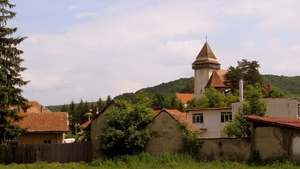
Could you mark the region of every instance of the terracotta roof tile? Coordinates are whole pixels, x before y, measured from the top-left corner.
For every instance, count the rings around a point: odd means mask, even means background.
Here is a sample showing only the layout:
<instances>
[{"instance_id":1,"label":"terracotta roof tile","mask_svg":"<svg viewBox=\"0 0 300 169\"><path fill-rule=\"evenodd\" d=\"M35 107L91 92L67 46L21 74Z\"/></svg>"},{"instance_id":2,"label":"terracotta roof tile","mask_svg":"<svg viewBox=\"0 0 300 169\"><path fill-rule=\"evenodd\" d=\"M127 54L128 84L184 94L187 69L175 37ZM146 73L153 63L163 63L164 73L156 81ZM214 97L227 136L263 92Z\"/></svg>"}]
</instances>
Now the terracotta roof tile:
<instances>
[{"instance_id":1,"label":"terracotta roof tile","mask_svg":"<svg viewBox=\"0 0 300 169\"><path fill-rule=\"evenodd\" d=\"M194 94L188 93L175 93L177 97L182 103L186 104L186 103L194 98Z\"/></svg>"},{"instance_id":2,"label":"terracotta roof tile","mask_svg":"<svg viewBox=\"0 0 300 169\"><path fill-rule=\"evenodd\" d=\"M90 121L87 121L84 123L80 125L85 128L90 124L92 120L88 120Z\"/></svg>"},{"instance_id":3,"label":"terracotta roof tile","mask_svg":"<svg viewBox=\"0 0 300 169\"><path fill-rule=\"evenodd\" d=\"M31 107L27 109L26 113L47 113L51 112L51 111L36 101L28 101L28 104L32 106ZM23 113L24 111L22 110L19 112Z\"/></svg>"},{"instance_id":4,"label":"terracotta roof tile","mask_svg":"<svg viewBox=\"0 0 300 169\"><path fill-rule=\"evenodd\" d=\"M27 132L65 132L69 131L68 120L68 113L64 112L57 112L53 113L21 113L18 115L25 116L25 118L17 123L18 124L23 128L27 128Z\"/></svg>"},{"instance_id":5,"label":"terracotta roof tile","mask_svg":"<svg viewBox=\"0 0 300 169\"><path fill-rule=\"evenodd\" d=\"M221 78L217 72L218 71L213 71L213 72L206 86L206 88L211 87L209 86L218 87L222 87L222 88L226 87L224 84L224 80L221 80L224 78Z\"/></svg>"},{"instance_id":6,"label":"terracotta roof tile","mask_svg":"<svg viewBox=\"0 0 300 169\"><path fill-rule=\"evenodd\" d=\"M253 121L264 123L276 125L281 126L296 128L300 129L300 119L294 118L287 118L271 117L265 117L249 115L244 115L243 117L246 119Z\"/></svg>"}]
</instances>

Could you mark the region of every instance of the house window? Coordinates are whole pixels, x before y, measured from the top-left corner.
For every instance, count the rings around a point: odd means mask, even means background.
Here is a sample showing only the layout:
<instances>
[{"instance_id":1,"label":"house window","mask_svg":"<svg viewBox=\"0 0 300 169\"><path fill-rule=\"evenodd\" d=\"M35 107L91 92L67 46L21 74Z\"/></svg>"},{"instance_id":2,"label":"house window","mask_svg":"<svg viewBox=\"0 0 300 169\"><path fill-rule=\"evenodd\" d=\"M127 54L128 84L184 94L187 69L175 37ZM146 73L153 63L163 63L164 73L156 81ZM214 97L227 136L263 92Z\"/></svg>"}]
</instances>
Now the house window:
<instances>
[{"instance_id":1,"label":"house window","mask_svg":"<svg viewBox=\"0 0 300 169\"><path fill-rule=\"evenodd\" d=\"M44 144L51 144L51 140L44 140Z\"/></svg>"},{"instance_id":2,"label":"house window","mask_svg":"<svg viewBox=\"0 0 300 169\"><path fill-rule=\"evenodd\" d=\"M221 123L224 123L228 121L232 120L232 113L230 112L221 112Z\"/></svg>"},{"instance_id":3,"label":"house window","mask_svg":"<svg viewBox=\"0 0 300 169\"><path fill-rule=\"evenodd\" d=\"M192 118L193 123L203 123L203 113L196 113L198 114L194 114L193 113Z\"/></svg>"}]
</instances>

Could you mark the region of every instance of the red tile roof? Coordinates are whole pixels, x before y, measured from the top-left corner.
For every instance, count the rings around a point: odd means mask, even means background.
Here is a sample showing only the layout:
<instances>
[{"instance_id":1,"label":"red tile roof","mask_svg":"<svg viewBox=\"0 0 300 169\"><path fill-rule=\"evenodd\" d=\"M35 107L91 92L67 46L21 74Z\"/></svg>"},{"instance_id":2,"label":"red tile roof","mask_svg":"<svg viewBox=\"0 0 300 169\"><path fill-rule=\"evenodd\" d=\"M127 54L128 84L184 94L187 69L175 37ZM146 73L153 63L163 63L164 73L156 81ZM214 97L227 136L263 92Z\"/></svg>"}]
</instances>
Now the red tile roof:
<instances>
[{"instance_id":1,"label":"red tile roof","mask_svg":"<svg viewBox=\"0 0 300 169\"><path fill-rule=\"evenodd\" d=\"M90 121L87 121L84 123L80 125L85 128L90 124L92 120L88 120Z\"/></svg>"},{"instance_id":2,"label":"red tile roof","mask_svg":"<svg viewBox=\"0 0 300 169\"><path fill-rule=\"evenodd\" d=\"M51 112L51 111L36 101L28 101L28 104L32 106L28 108L26 112L27 113L47 113ZM19 112L23 113L24 111L22 110Z\"/></svg>"},{"instance_id":3,"label":"red tile roof","mask_svg":"<svg viewBox=\"0 0 300 169\"><path fill-rule=\"evenodd\" d=\"M224 85L224 81L217 72L218 71L213 71L213 72L206 86L206 88L210 87L211 86L217 88L225 88L226 86Z\"/></svg>"},{"instance_id":4,"label":"red tile roof","mask_svg":"<svg viewBox=\"0 0 300 169\"><path fill-rule=\"evenodd\" d=\"M65 132L69 131L68 120L68 114L65 112L57 112L53 113L21 113L18 115L25 116L25 118L17 123L18 124L23 128L27 128L27 132Z\"/></svg>"},{"instance_id":5,"label":"red tile roof","mask_svg":"<svg viewBox=\"0 0 300 169\"><path fill-rule=\"evenodd\" d=\"M184 104L186 104L186 103L194 98L194 94L188 93L175 93L178 99Z\"/></svg>"},{"instance_id":6,"label":"red tile roof","mask_svg":"<svg viewBox=\"0 0 300 169\"><path fill-rule=\"evenodd\" d=\"M264 123L275 125L288 127L300 129L300 119L294 118L286 118L270 117L265 117L249 115L244 115L243 117L246 119L253 121Z\"/></svg>"}]
</instances>

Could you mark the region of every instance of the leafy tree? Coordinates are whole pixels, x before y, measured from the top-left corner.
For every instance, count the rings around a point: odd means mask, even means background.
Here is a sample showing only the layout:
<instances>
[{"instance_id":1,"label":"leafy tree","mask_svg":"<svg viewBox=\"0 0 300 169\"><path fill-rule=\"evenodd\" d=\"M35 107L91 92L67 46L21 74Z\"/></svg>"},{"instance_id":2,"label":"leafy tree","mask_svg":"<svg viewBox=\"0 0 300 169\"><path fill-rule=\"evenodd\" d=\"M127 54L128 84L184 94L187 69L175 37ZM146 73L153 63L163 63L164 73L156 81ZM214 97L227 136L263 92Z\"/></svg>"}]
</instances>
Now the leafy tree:
<instances>
[{"instance_id":1,"label":"leafy tree","mask_svg":"<svg viewBox=\"0 0 300 169\"><path fill-rule=\"evenodd\" d=\"M246 86L250 84L253 85L257 83L262 84L262 77L258 70L260 66L258 62L259 61L248 61L245 59L241 60L243 61L238 61L238 66L236 67L231 66L228 68L228 72L225 75L225 85L231 88L231 91L232 93L237 92L235 91L239 89L239 80L242 79L243 79L244 83L244 86Z\"/></svg>"},{"instance_id":2,"label":"leafy tree","mask_svg":"<svg viewBox=\"0 0 300 169\"><path fill-rule=\"evenodd\" d=\"M267 97L272 98L283 98L287 96L283 93L284 92L279 89L275 87L272 87L272 89L268 90Z\"/></svg>"},{"instance_id":3,"label":"leafy tree","mask_svg":"<svg viewBox=\"0 0 300 169\"><path fill-rule=\"evenodd\" d=\"M189 102L188 103L188 109L193 109L197 108L199 109L208 108L212 108L227 107L229 102L235 101L239 98L238 97L233 95L230 93L225 95L216 89L212 87L210 87L206 89L204 96L198 99L194 99Z\"/></svg>"},{"instance_id":4,"label":"leafy tree","mask_svg":"<svg viewBox=\"0 0 300 169\"><path fill-rule=\"evenodd\" d=\"M187 83L185 87L179 92L181 93L194 93L194 90L193 83Z\"/></svg>"},{"instance_id":5,"label":"leafy tree","mask_svg":"<svg viewBox=\"0 0 300 169\"><path fill-rule=\"evenodd\" d=\"M164 104L165 98L164 94L161 92L155 92L152 98L152 107L155 108L160 109L164 108Z\"/></svg>"},{"instance_id":6,"label":"leafy tree","mask_svg":"<svg viewBox=\"0 0 300 169\"><path fill-rule=\"evenodd\" d=\"M228 122L227 123L223 128L222 130L227 136L231 137L235 136L236 137L248 137L251 135L250 128L250 123L242 117L244 116L242 115L248 115L265 116L266 114L267 109L267 105L265 101L264 102L262 93L264 89L259 85L255 85L248 85L245 92L245 97L247 101L242 104L242 107L240 111L235 115L233 120Z\"/></svg>"},{"instance_id":7,"label":"leafy tree","mask_svg":"<svg viewBox=\"0 0 300 169\"><path fill-rule=\"evenodd\" d=\"M150 98L150 94L145 91L147 90L143 89L141 90L140 90L135 94L134 99L134 103L140 102L144 100L146 98Z\"/></svg>"},{"instance_id":8,"label":"leafy tree","mask_svg":"<svg viewBox=\"0 0 300 169\"><path fill-rule=\"evenodd\" d=\"M167 96L164 101L163 106L164 104L164 108L173 109L178 109L180 108L180 104L181 104L178 98L177 98L175 94L174 94Z\"/></svg>"},{"instance_id":9,"label":"leafy tree","mask_svg":"<svg viewBox=\"0 0 300 169\"><path fill-rule=\"evenodd\" d=\"M20 56L24 51L17 49L17 45L21 43L26 37L19 37L15 38L10 36L17 31L16 27L13 28L7 27L7 21L15 17L16 13L9 10L16 5L10 4L8 0L0 0L0 43L0 84L1 88L0 97L0 143L6 143L11 140L20 135L24 132L24 129L21 129L18 125L14 124L19 121L23 118L19 114L20 109L24 109L28 108L27 100L22 96L22 92L21 86L25 86L29 81L25 81L21 76L21 72L27 69L20 65L24 60Z\"/></svg>"},{"instance_id":10,"label":"leafy tree","mask_svg":"<svg viewBox=\"0 0 300 169\"><path fill-rule=\"evenodd\" d=\"M121 100L117 102L121 105L108 111L103 115L107 116L109 128L106 129L103 133L99 135L100 141L102 145L101 147L108 147L103 151L109 155L132 154L143 151L148 142L152 136L153 132L144 127L153 119L154 115L151 109L147 108L147 106L143 104L139 103L134 105L129 102L130 101Z\"/></svg>"},{"instance_id":11,"label":"leafy tree","mask_svg":"<svg viewBox=\"0 0 300 169\"><path fill-rule=\"evenodd\" d=\"M195 98L190 101L188 101L188 109L199 109L208 108L209 106L209 99L205 96L202 97L198 99L195 99Z\"/></svg>"}]
</instances>

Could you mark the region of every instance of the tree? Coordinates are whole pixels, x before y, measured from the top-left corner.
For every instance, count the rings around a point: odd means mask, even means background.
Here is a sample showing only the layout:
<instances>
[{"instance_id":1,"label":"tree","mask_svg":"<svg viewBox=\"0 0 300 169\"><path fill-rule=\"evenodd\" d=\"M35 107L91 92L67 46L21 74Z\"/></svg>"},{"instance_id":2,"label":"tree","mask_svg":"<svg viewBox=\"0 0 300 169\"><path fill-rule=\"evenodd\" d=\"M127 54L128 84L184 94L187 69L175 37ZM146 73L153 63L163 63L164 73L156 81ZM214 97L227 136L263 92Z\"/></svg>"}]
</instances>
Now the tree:
<instances>
[{"instance_id":1,"label":"tree","mask_svg":"<svg viewBox=\"0 0 300 169\"><path fill-rule=\"evenodd\" d=\"M67 104L63 104L60 108L60 111L63 112L68 112L69 110L69 106Z\"/></svg>"},{"instance_id":2,"label":"tree","mask_svg":"<svg viewBox=\"0 0 300 169\"><path fill-rule=\"evenodd\" d=\"M103 114L109 119L107 120L109 127L103 133L99 135L100 141L102 145L101 147L105 147L108 149L102 150L109 155L132 154L137 153L143 151L148 142L152 138L153 132L144 127L153 119L154 115L153 111L145 105L141 103L136 104L132 105L129 101L123 100L119 100L118 102L120 106L112 109L108 111Z\"/></svg>"},{"instance_id":3,"label":"tree","mask_svg":"<svg viewBox=\"0 0 300 169\"><path fill-rule=\"evenodd\" d=\"M260 84L262 84L262 77L258 70L260 66L258 62L259 61L248 61L245 59L241 60L243 61L238 61L238 66L236 67L231 66L228 68L228 72L225 75L225 85L231 88L231 91L232 93L237 92L235 91L239 89L239 80L242 79L243 79L244 83L244 87L250 84L253 85L257 83Z\"/></svg>"},{"instance_id":4,"label":"tree","mask_svg":"<svg viewBox=\"0 0 300 169\"><path fill-rule=\"evenodd\" d=\"M11 28L6 26L8 20L14 18L16 15L16 13L8 10L16 6L11 4L10 4L8 0L0 0L0 40L0 84L1 88L0 95L0 143L6 143L11 140L23 133L25 129L21 129L16 123L22 119L22 118L19 114L20 109L24 109L28 108L27 100L22 95L23 90L20 88L25 85L30 81L26 81L21 77L21 73L27 69L21 66L21 64L24 60L20 56L24 51L17 49L17 45L21 43L26 37L19 37L15 38L10 36L17 31L17 27Z\"/></svg>"},{"instance_id":5,"label":"tree","mask_svg":"<svg viewBox=\"0 0 300 169\"><path fill-rule=\"evenodd\" d=\"M74 101L75 100L72 100L69 105L69 110L68 110L70 117L70 126L69 124L70 128L70 130L74 135L76 131L75 130L76 126L75 113L76 109L76 105Z\"/></svg>"},{"instance_id":6,"label":"tree","mask_svg":"<svg viewBox=\"0 0 300 169\"><path fill-rule=\"evenodd\" d=\"M99 98L96 104L97 104L98 110L99 113L106 105L107 104L103 101L101 100L103 99Z\"/></svg>"},{"instance_id":7,"label":"tree","mask_svg":"<svg viewBox=\"0 0 300 169\"><path fill-rule=\"evenodd\" d=\"M112 100L110 95L108 95L106 101L105 102L107 106L111 101Z\"/></svg>"},{"instance_id":8,"label":"tree","mask_svg":"<svg viewBox=\"0 0 300 169\"><path fill-rule=\"evenodd\" d=\"M161 92L155 92L152 98L152 107L156 109L160 109L164 108L164 104L165 98L164 94Z\"/></svg>"},{"instance_id":9,"label":"tree","mask_svg":"<svg viewBox=\"0 0 300 169\"><path fill-rule=\"evenodd\" d=\"M267 105L263 98L262 91L263 93L264 88L257 84L255 85L248 85L245 92L245 97L247 101L242 104L242 107L239 112L235 115L233 120L228 122L227 123L223 128L222 130L227 136L231 137L235 136L236 137L248 137L251 135L250 128L250 124L247 120L243 118L243 115L248 115L265 116L266 114L267 109Z\"/></svg>"}]
</instances>

